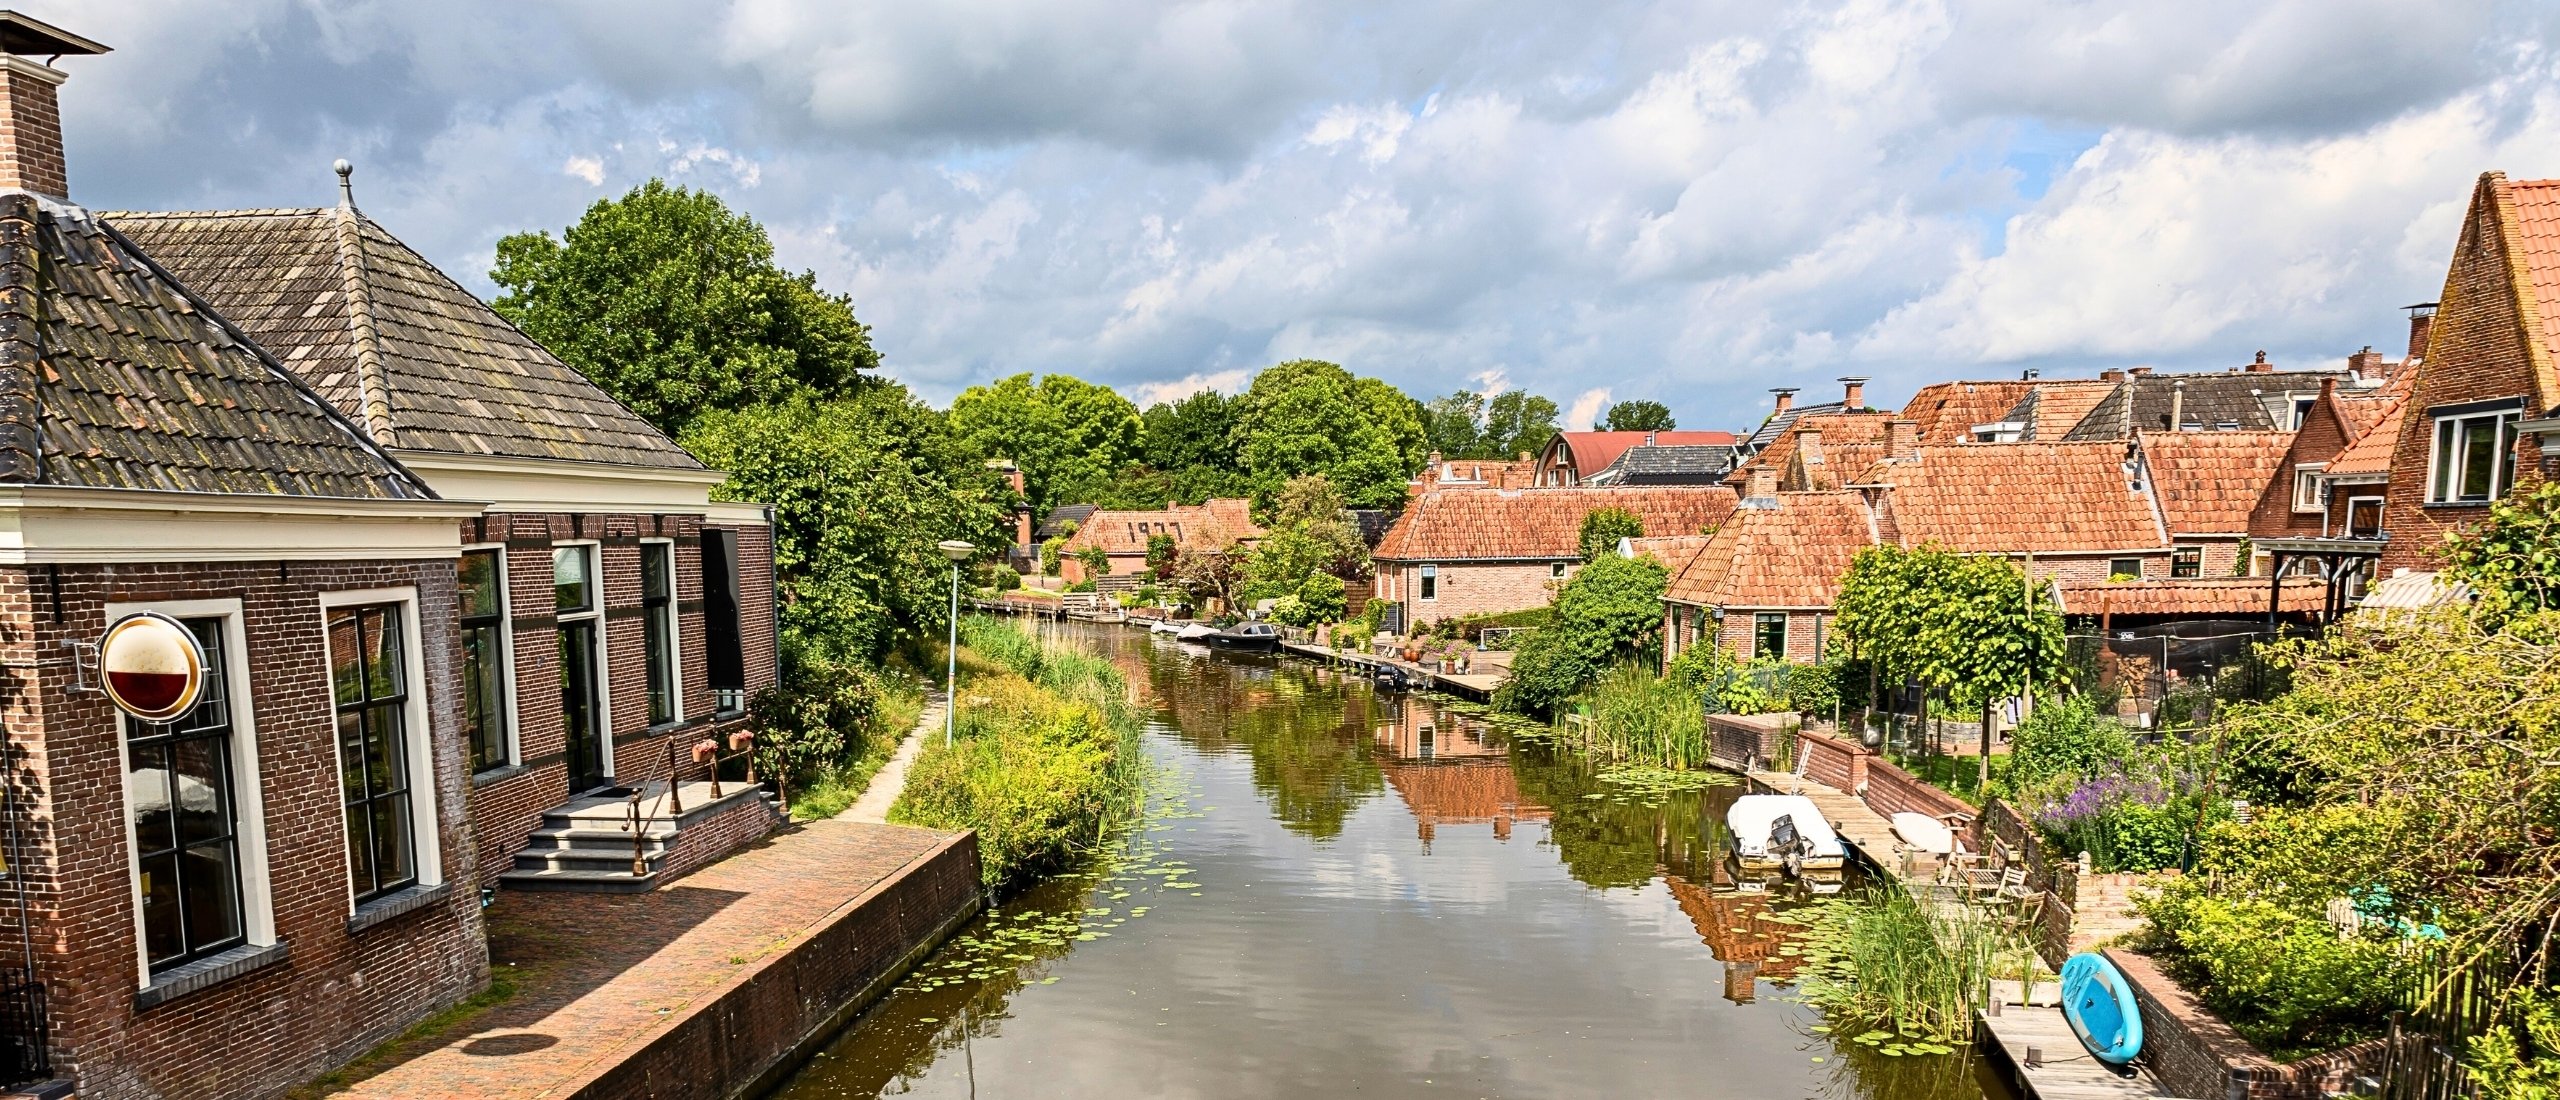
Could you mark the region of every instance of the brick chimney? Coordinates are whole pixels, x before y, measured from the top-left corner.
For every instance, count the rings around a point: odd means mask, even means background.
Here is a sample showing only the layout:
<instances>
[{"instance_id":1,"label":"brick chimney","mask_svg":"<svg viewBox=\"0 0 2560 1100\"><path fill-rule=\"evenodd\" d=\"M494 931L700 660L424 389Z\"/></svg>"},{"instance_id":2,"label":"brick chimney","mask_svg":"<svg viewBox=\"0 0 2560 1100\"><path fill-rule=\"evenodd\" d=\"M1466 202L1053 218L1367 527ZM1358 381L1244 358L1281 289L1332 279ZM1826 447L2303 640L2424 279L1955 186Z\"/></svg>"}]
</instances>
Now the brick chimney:
<instances>
[{"instance_id":1,"label":"brick chimney","mask_svg":"<svg viewBox=\"0 0 2560 1100\"><path fill-rule=\"evenodd\" d=\"M2424 359L2432 327L2432 318L2438 307L2438 303L2428 302L2409 305L2409 336L2408 359Z\"/></svg>"},{"instance_id":2,"label":"brick chimney","mask_svg":"<svg viewBox=\"0 0 2560 1100\"><path fill-rule=\"evenodd\" d=\"M2348 368L2351 375L2358 379L2379 379L2387 370L2388 362L2382 353L2368 345L2348 358Z\"/></svg>"},{"instance_id":3,"label":"brick chimney","mask_svg":"<svg viewBox=\"0 0 2560 1100\"><path fill-rule=\"evenodd\" d=\"M1794 395L1797 391L1794 387L1777 387L1770 390L1775 396L1775 402L1773 414L1783 414L1791 409Z\"/></svg>"},{"instance_id":4,"label":"brick chimney","mask_svg":"<svg viewBox=\"0 0 2560 1100\"><path fill-rule=\"evenodd\" d=\"M0 189L18 189L57 199L68 199L67 172L56 91L67 75L33 58L106 53L108 47L15 12L0 10Z\"/></svg>"},{"instance_id":5,"label":"brick chimney","mask_svg":"<svg viewBox=\"0 0 2560 1100\"><path fill-rule=\"evenodd\" d=\"M1774 503L1777 489L1778 470L1768 465L1763 464L1750 469L1747 479L1746 501Z\"/></svg>"},{"instance_id":6,"label":"brick chimney","mask_svg":"<svg viewBox=\"0 0 2560 1100\"><path fill-rule=\"evenodd\" d=\"M2110 382L2123 382L2127 377L2126 371L2119 369L2102 370L2098 376L2100 380Z\"/></svg>"},{"instance_id":7,"label":"brick chimney","mask_svg":"<svg viewBox=\"0 0 2560 1100\"><path fill-rule=\"evenodd\" d=\"M1805 465L1809 467L1823 464L1822 433L1818 427L1807 426L1798 428L1797 452Z\"/></svg>"},{"instance_id":8,"label":"brick chimney","mask_svg":"<svg viewBox=\"0 0 2560 1100\"><path fill-rule=\"evenodd\" d=\"M2138 377L2147 376L2153 373L2153 368L2149 366L2138 366L2129 368L2128 372L2130 375Z\"/></svg>"},{"instance_id":9,"label":"brick chimney","mask_svg":"<svg viewBox=\"0 0 2560 1100\"><path fill-rule=\"evenodd\" d=\"M2265 350L2256 351L2253 361L2244 368L2247 373L2271 373L2276 370L2276 366L2268 361Z\"/></svg>"},{"instance_id":10,"label":"brick chimney","mask_svg":"<svg viewBox=\"0 0 2560 1100\"><path fill-rule=\"evenodd\" d=\"M1887 458L1897 460L1909 458L1916 454L1919 426L1916 421L1897 419L1887 423Z\"/></svg>"},{"instance_id":11,"label":"brick chimney","mask_svg":"<svg viewBox=\"0 0 2560 1100\"><path fill-rule=\"evenodd\" d=\"M1844 386L1844 395L1843 402L1845 410L1853 412L1864 408L1863 395L1863 387L1869 378L1861 376L1845 376L1838 379Z\"/></svg>"}]
</instances>

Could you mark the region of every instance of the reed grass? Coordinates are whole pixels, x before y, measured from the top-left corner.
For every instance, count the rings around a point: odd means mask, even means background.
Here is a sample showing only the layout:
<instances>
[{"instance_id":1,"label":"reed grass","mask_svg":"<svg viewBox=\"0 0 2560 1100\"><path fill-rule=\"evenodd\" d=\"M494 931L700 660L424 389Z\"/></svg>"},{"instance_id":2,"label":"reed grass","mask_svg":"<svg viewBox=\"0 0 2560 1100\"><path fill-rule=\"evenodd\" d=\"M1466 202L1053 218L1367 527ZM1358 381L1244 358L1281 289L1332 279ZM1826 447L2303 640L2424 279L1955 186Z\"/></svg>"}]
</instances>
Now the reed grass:
<instances>
[{"instance_id":1,"label":"reed grass","mask_svg":"<svg viewBox=\"0 0 2560 1100\"><path fill-rule=\"evenodd\" d=\"M1829 1017L1826 1027L1836 1035L1893 1054L1945 1053L1964 1046L1972 1032L1973 1016L1993 979L2033 979L2038 964L2031 944L2020 934L2002 929L1995 916L1964 905L1934 906L1899 888L1885 887L1824 901L1803 911L1808 931L1798 948L1804 958L1804 996Z\"/></svg>"},{"instance_id":2,"label":"reed grass","mask_svg":"<svg viewBox=\"0 0 2560 1100\"><path fill-rule=\"evenodd\" d=\"M1636 663L1626 663L1606 673L1581 697L1588 711L1587 721L1562 723L1555 739L1585 756L1684 771L1707 766L1709 754L1702 703L1692 693Z\"/></svg>"}]
</instances>

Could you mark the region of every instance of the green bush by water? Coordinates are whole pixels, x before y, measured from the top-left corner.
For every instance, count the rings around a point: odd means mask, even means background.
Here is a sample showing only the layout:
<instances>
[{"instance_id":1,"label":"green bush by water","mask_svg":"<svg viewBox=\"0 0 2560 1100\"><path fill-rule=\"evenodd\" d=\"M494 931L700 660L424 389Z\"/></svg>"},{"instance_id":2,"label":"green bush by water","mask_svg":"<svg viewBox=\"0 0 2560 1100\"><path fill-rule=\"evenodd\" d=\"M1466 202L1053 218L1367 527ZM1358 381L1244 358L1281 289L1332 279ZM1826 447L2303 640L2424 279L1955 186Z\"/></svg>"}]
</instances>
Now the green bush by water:
<instances>
[{"instance_id":1,"label":"green bush by water","mask_svg":"<svg viewBox=\"0 0 2560 1100\"><path fill-rule=\"evenodd\" d=\"M1609 671L1582 697L1588 712L1588 722L1563 724L1556 738L1586 756L1677 769L1704 767L1708 756L1703 713L1697 695L1669 679L1656 677L1639 664L1625 663Z\"/></svg>"},{"instance_id":2,"label":"green bush by water","mask_svg":"<svg viewBox=\"0 0 2560 1100\"><path fill-rule=\"evenodd\" d=\"M1842 1039L1876 1047L1889 1054L1946 1053L1967 1044L1972 1031L1973 1013L1990 980L2013 980L2035 973L2034 950L2021 934L2004 931L1992 916L1971 907L1934 911L1903 890L1887 888L1825 900L1803 911L1808 931L1799 948L1805 960L1803 987L1807 1000L1828 1015L1826 1028Z\"/></svg>"}]
</instances>

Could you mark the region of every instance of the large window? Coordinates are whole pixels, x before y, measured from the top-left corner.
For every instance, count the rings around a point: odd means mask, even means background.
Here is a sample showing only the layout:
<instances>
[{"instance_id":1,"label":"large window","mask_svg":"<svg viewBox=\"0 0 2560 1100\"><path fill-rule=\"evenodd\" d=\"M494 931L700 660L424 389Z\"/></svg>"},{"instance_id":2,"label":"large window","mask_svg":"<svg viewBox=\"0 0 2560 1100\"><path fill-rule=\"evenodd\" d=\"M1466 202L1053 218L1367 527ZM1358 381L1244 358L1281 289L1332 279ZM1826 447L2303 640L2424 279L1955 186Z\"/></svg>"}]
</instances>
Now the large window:
<instances>
[{"instance_id":1,"label":"large window","mask_svg":"<svg viewBox=\"0 0 2560 1100\"><path fill-rule=\"evenodd\" d=\"M2134 557L2111 558L2108 565L2110 578L2127 577L2139 580L2143 577L2142 559Z\"/></svg>"},{"instance_id":2,"label":"large window","mask_svg":"<svg viewBox=\"0 0 2560 1100\"><path fill-rule=\"evenodd\" d=\"M2172 551L2171 577L2180 579L2201 577L2201 548L2180 548Z\"/></svg>"},{"instance_id":3,"label":"large window","mask_svg":"<svg viewBox=\"0 0 2560 1100\"><path fill-rule=\"evenodd\" d=\"M739 599L736 531L708 527L702 531L701 552L703 579L704 662L716 712L725 715L743 711L745 704L745 683L741 609Z\"/></svg>"},{"instance_id":4,"label":"large window","mask_svg":"<svg viewBox=\"0 0 2560 1100\"><path fill-rule=\"evenodd\" d=\"M603 786L607 775L606 719L601 685L603 681L598 643L601 618L595 574L595 547L584 543L554 547L553 568L565 754L572 793Z\"/></svg>"},{"instance_id":5,"label":"large window","mask_svg":"<svg viewBox=\"0 0 2560 1100\"><path fill-rule=\"evenodd\" d=\"M2519 408L2437 416L2428 498L2429 503L2486 502L2498 498L2512 485L2514 475L2516 426L2522 416Z\"/></svg>"},{"instance_id":6,"label":"large window","mask_svg":"<svg viewBox=\"0 0 2560 1100\"><path fill-rule=\"evenodd\" d=\"M2317 513L2326 509L2327 495L2321 475L2326 463L2302 463L2295 466L2291 508L2295 512Z\"/></svg>"},{"instance_id":7,"label":"large window","mask_svg":"<svg viewBox=\"0 0 2560 1100\"><path fill-rule=\"evenodd\" d=\"M503 574L503 551L494 548L465 551L459 565L460 610L459 619L463 657L463 726L474 773L505 767L513 762L510 747L510 715L507 704L507 663L510 656Z\"/></svg>"},{"instance_id":8,"label":"large window","mask_svg":"<svg viewBox=\"0 0 2560 1100\"><path fill-rule=\"evenodd\" d=\"M329 646L339 743L339 759L352 888L358 904L417 884L407 711L409 690L400 605L335 608L329 614Z\"/></svg>"},{"instance_id":9,"label":"large window","mask_svg":"<svg viewBox=\"0 0 2560 1100\"><path fill-rule=\"evenodd\" d=\"M676 643L676 614L673 579L674 561L672 543L644 543L641 547L642 594L649 721L652 725L670 724L681 718Z\"/></svg>"},{"instance_id":10,"label":"large window","mask_svg":"<svg viewBox=\"0 0 2560 1100\"><path fill-rule=\"evenodd\" d=\"M1754 657L1785 659L1786 653L1788 615L1782 612L1763 612L1754 614Z\"/></svg>"},{"instance_id":11,"label":"large window","mask_svg":"<svg viewBox=\"0 0 2560 1100\"><path fill-rule=\"evenodd\" d=\"M238 946L245 941L239 811L235 796L233 713L222 619L190 619L185 624L205 652L203 687L195 707L170 723L126 721L127 799L135 843L145 954L150 971L157 972Z\"/></svg>"}]
</instances>

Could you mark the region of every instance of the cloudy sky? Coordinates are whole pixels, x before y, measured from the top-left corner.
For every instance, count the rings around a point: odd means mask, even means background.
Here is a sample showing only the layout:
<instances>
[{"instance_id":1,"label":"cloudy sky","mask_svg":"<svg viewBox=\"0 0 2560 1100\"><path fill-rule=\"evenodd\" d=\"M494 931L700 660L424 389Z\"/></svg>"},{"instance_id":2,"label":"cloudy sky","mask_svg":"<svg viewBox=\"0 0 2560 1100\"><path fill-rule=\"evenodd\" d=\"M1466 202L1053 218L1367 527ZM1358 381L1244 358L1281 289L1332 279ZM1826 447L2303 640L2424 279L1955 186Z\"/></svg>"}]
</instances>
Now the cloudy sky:
<instances>
[{"instance_id":1,"label":"cloudy sky","mask_svg":"<svg viewBox=\"0 0 2560 1100\"><path fill-rule=\"evenodd\" d=\"M853 295L893 373L939 403L963 386L1015 371L1069 371L1147 400L1210 385L1234 389L1257 367L1299 356L1327 357L1427 396L1462 387L1527 386L1585 417L1605 399L1658 398L1692 428L1754 423L1776 384L1828 395L1841 374L1872 374L1880 402L1931 379L2092 372L2106 365L2229 366L2260 350L2294 365L2405 341L2399 305L2437 297L2464 200L2479 172L2560 176L2560 14L2539 0L1855 0L1851 3L1227 0L1151 4L1089 0L563 0L559 1L21 0L24 10L117 47L111 56L61 61L73 197L98 209L319 205L333 200L332 159L353 159L363 207L484 294L493 243L504 232L569 224L586 205L654 175L714 190L770 227L784 260Z\"/></svg>"}]
</instances>

